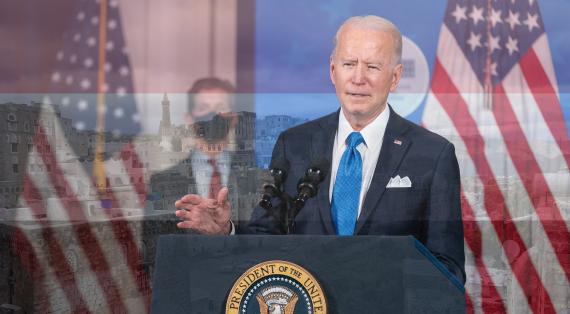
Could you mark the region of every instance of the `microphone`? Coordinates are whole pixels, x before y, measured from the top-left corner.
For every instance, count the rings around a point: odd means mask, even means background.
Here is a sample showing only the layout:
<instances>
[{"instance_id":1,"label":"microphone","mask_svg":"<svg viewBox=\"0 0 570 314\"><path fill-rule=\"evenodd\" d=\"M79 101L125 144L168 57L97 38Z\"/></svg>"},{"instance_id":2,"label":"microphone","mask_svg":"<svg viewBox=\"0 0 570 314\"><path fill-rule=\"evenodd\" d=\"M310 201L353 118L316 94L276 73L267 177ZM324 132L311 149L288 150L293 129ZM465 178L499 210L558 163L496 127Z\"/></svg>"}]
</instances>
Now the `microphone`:
<instances>
[{"instance_id":1,"label":"microphone","mask_svg":"<svg viewBox=\"0 0 570 314\"><path fill-rule=\"evenodd\" d=\"M318 159L311 162L311 166L307 169L305 176L299 181L297 188L298 194L294 202L295 211L293 217L294 217L299 210L303 208L305 204L308 199L313 197L317 194L319 185L324 179L330 166L330 162L325 159Z\"/></svg>"},{"instance_id":2,"label":"microphone","mask_svg":"<svg viewBox=\"0 0 570 314\"><path fill-rule=\"evenodd\" d=\"M269 210L272 208L271 199L277 196L280 196L282 192L282 183L286 180L290 165L287 160L273 160L270 167L270 174L273 178L273 183L268 183L263 186L263 193L259 202L259 204L263 209Z\"/></svg>"}]
</instances>

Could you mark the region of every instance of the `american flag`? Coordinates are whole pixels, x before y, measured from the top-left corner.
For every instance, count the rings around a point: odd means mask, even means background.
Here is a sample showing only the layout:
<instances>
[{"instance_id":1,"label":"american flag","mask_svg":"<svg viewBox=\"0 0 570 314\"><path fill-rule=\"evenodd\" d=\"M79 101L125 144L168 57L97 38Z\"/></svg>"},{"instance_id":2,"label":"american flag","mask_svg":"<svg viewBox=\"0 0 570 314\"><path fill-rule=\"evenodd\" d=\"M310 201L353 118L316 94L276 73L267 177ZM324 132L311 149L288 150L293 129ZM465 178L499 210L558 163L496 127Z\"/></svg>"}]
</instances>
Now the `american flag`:
<instances>
[{"instance_id":1,"label":"american flag","mask_svg":"<svg viewBox=\"0 0 570 314\"><path fill-rule=\"evenodd\" d=\"M63 47L56 52L54 69L50 76L51 86L49 95L45 98L45 102L60 105L62 115L72 119L77 130L92 130L96 129L97 105L97 91L105 92L105 130L109 132L115 137L125 134L137 134L140 130L139 117L133 92L133 83L127 48L123 34L118 0L79 0L74 2L69 30L63 34ZM100 23L105 23L104 31L106 40L102 47L105 54L104 63L100 65L100 48L101 32ZM99 87L98 74L99 69L104 71L105 77L103 84ZM102 1L106 3L107 7L104 22L100 12Z\"/></svg>"},{"instance_id":2,"label":"american flag","mask_svg":"<svg viewBox=\"0 0 570 314\"><path fill-rule=\"evenodd\" d=\"M547 37L537 0L452 0L448 3L441 29L431 86L422 120L424 126L447 137L454 143L461 169L462 183L462 205L466 243L467 301L470 313L567 313L570 299L570 235L569 230L570 186L570 143L558 96L557 83L551 59Z\"/></svg>"},{"instance_id":3,"label":"american flag","mask_svg":"<svg viewBox=\"0 0 570 314\"><path fill-rule=\"evenodd\" d=\"M150 291L148 278L142 263L141 221L126 218L133 214L140 215L145 205L146 194L142 164L136 152L135 145L127 141L119 141L115 157L104 161L105 186L99 186L92 174L93 160L79 157L93 154L80 153L77 141L98 139L97 133L87 131L96 129L98 104L102 98L97 93L103 91L105 130L114 140L126 134L136 134L140 129L134 96L132 75L122 30L118 0L81 0L70 3L73 7L68 30L62 36L64 45L54 56L54 66L50 76L50 88L39 111L30 148L20 202L25 206L16 212L14 219L18 227L12 240L13 248L33 280L30 293L35 299L31 311L62 312L144 312L149 309ZM62 116L73 122L71 128L64 125ZM74 136L77 145L71 143ZM93 149L87 144L84 149ZM70 230L65 234L62 229Z\"/></svg>"}]
</instances>

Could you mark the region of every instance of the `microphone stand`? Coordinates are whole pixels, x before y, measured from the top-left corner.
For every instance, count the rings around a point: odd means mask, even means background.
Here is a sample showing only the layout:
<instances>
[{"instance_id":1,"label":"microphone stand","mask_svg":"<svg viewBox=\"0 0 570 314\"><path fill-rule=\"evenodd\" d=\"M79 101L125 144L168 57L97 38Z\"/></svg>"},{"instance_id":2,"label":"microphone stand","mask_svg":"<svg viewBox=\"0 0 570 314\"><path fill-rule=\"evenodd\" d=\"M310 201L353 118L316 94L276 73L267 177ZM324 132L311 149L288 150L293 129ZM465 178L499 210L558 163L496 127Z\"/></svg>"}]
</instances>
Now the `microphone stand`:
<instances>
[{"instance_id":1,"label":"microphone stand","mask_svg":"<svg viewBox=\"0 0 570 314\"><path fill-rule=\"evenodd\" d=\"M293 198L288 193L279 191L278 193L275 193L275 197L277 197L280 201L279 207L275 208L268 202L264 203L260 202L260 205L273 217L280 222L281 226L281 230L286 234L291 234L293 226L293 221L295 217L298 210ZM292 212L291 208L295 208L295 213Z\"/></svg>"},{"instance_id":2,"label":"microphone stand","mask_svg":"<svg viewBox=\"0 0 570 314\"><path fill-rule=\"evenodd\" d=\"M288 235L291 234L294 228L294 220L299 211L304 207L307 200L315 196L318 191L318 185L324 180L325 174L321 169L327 169L328 165L320 160L318 166L313 166L308 169L304 177L299 181L297 189L298 193L295 198L283 191L282 186L286 177L285 172L277 168L271 169L271 174L274 179L274 184L267 184L263 187L265 191L259 204L263 208L272 216L281 223L281 231ZM271 201L272 197L277 197L280 201L279 210L279 214L275 212L275 208L273 208Z\"/></svg>"}]
</instances>

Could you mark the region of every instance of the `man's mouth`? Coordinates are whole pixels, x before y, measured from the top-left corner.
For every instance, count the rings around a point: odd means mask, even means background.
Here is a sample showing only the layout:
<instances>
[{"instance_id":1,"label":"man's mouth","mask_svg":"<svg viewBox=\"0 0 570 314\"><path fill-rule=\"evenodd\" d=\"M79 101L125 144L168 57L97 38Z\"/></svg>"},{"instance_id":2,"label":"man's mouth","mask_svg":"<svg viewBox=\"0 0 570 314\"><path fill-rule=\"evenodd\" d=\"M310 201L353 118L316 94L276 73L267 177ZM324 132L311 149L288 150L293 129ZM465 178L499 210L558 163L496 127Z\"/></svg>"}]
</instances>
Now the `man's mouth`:
<instances>
[{"instance_id":1,"label":"man's mouth","mask_svg":"<svg viewBox=\"0 0 570 314\"><path fill-rule=\"evenodd\" d=\"M354 97L368 97L371 95L366 93L361 93L347 92L347 95Z\"/></svg>"}]
</instances>

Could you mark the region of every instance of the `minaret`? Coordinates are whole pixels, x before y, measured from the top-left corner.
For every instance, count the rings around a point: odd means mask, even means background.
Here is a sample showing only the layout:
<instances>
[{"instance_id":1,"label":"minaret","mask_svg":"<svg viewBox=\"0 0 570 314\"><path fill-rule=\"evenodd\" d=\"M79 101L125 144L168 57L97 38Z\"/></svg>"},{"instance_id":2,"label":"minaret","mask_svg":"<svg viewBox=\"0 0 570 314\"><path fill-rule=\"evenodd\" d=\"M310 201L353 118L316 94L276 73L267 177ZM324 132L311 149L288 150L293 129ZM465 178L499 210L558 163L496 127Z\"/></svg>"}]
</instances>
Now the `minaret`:
<instances>
[{"instance_id":1,"label":"minaret","mask_svg":"<svg viewBox=\"0 0 570 314\"><path fill-rule=\"evenodd\" d=\"M172 146L172 127L170 117L170 103L168 99L167 95L165 92L162 102L162 119L160 123L159 132L161 139L159 146L165 151L171 152L173 147Z\"/></svg>"},{"instance_id":2,"label":"minaret","mask_svg":"<svg viewBox=\"0 0 570 314\"><path fill-rule=\"evenodd\" d=\"M163 97L162 104L162 119L160 123L159 132L160 136L170 136L171 134L171 129L170 108L170 103L166 93L165 93Z\"/></svg>"}]
</instances>

